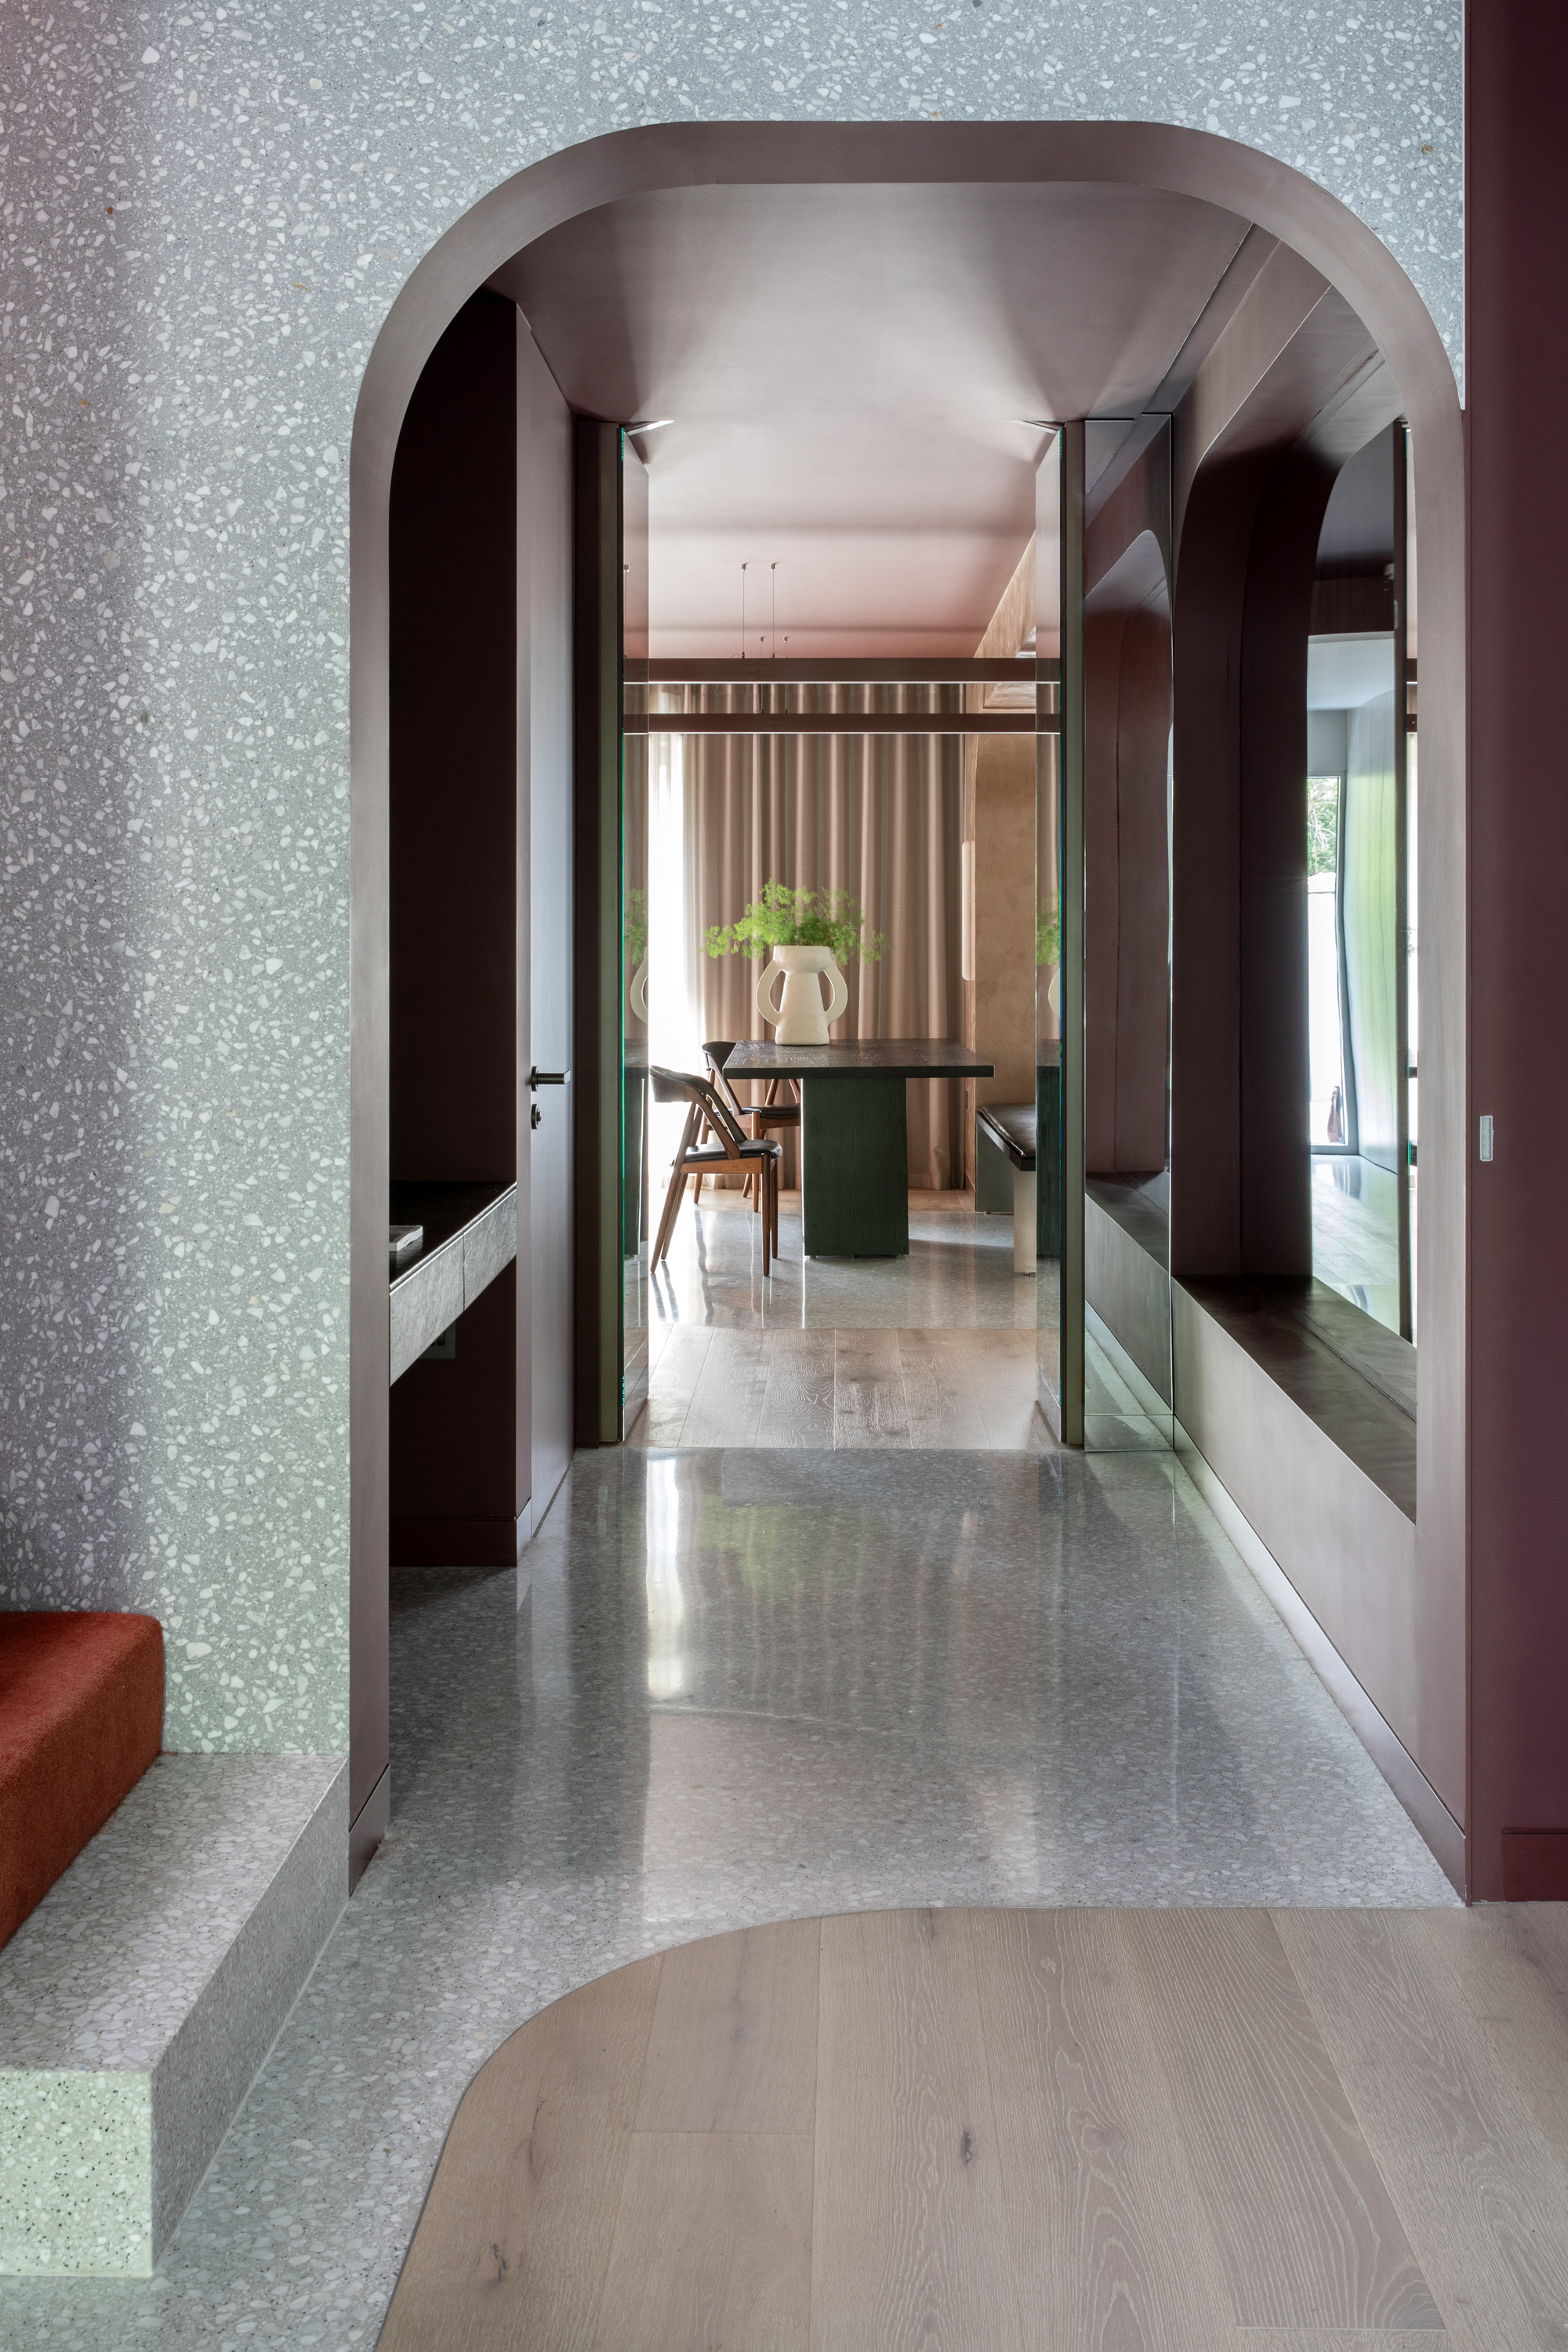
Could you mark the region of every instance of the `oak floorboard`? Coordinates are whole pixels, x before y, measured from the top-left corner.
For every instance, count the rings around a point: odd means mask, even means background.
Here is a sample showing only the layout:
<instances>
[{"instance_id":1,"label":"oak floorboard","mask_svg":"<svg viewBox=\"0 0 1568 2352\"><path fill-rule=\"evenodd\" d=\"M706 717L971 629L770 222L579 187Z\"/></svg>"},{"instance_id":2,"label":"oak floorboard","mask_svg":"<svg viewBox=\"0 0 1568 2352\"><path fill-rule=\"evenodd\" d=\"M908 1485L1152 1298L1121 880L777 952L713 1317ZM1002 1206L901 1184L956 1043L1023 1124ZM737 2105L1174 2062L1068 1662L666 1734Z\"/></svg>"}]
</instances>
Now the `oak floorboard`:
<instances>
[{"instance_id":1,"label":"oak floorboard","mask_svg":"<svg viewBox=\"0 0 1568 2352\"><path fill-rule=\"evenodd\" d=\"M1423 1933L1447 1965L1460 1995L1530 2112L1559 2166L1568 2174L1568 2007L1543 1965L1538 1927L1530 1918L1531 1906L1500 1905L1427 1915L1422 1918Z\"/></svg>"},{"instance_id":2,"label":"oak floorboard","mask_svg":"<svg viewBox=\"0 0 1568 2352\"><path fill-rule=\"evenodd\" d=\"M1227 2282L1237 2325L1301 2328L1437 2328L1440 2315L1274 1924L1264 1911L1167 1911L1122 1914L1121 1928L1136 1961L1152 2038L1165 2073Z\"/></svg>"},{"instance_id":3,"label":"oak floorboard","mask_svg":"<svg viewBox=\"0 0 1568 2352\"><path fill-rule=\"evenodd\" d=\"M997 1450L1034 1450L1048 1435L1037 1414L1034 1333L1024 1333L1029 1343L1027 1353L1011 1351L988 1362L975 1382L975 1396L990 1448Z\"/></svg>"},{"instance_id":4,"label":"oak floorboard","mask_svg":"<svg viewBox=\"0 0 1568 2352\"><path fill-rule=\"evenodd\" d=\"M1513 1905L1506 1907L1524 1923L1535 1958L1560 1996L1568 2003L1568 1902Z\"/></svg>"},{"instance_id":5,"label":"oak floorboard","mask_svg":"<svg viewBox=\"0 0 1568 2352\"><path fill-rule=\"evenodd\" d=\"M598 2352L806 2352L810 2333L813 2146L809 2136L642 2133L633 2137L622 2183L618 2215L600 2301L596 2341Z\"/></svg>"},{"instance_id":6,"label":"oak floorboard","mask_svg":"<svg viewBox=\"0 0 1568 2352\"><path fill-rule=\"evenodd\" d=\"M674 1406L658 1398L650 1398L638 1415L627 1440L632 1445L647 1449L671 1450L679 1446L689 1408L689 1399L683 1397Z\"/></svg>"},{"instance_id":7,"label":"oak floorboard","mask_svg":"<svg viewBox=\"0 0 1568 2352\"><path fill-rule=\"evenodd\" d=\"M650 1371L647 1404L637 1424L637 1443L650 1446L678 1446L689 1412L691 1402L713 1334L710 1325L676 1325L670 1328L655 1369Z\"/></svg>"},{"instance_id":8,"label":"oak floorboard","mask_svg":"<svg viewBox=\"0 0 1568 2352\"><path fill-rule=\"evenodd\" d=\"M766 1375L758 1437L766 1445L830 1450L834 1442L835 1349L833 1331L774 1326L767 1333Z\"/></svg>"},{"instance_id":9,"label":"oak floorboard","mask_svg":"<svg viewBox=\"0 0 1568 2352\"><path fill-rule=\"evenodd\" d=\"M1025 2346L1039 2352L1211 2352L1234 2332L1225 2275L1188 2172L1181 2137L1152 2047L1131 1965L1114 1912L993 1910L969 1914Z\"/></svg>"},{"instance_id":10,"label":"oak floorboard","mask_svg":"<svg viewBox=\"0 0 1568 2352\"><path fill-rule=\"evenodd\" d=\"M1005 2189L999 2158L967 1920L961 1912L906 1911L826 1918L822 1928L813 2244L812 2352L905 2352L905 2347L941 2347L942 2352L1022 2352L1010 2253Z\"/></svg>"},{"instance_id":11,"label":"oak floorboard","mask_svg":"<svg viewBox=\"0 0 1568 2352\"><path fill-rule=\"evenodd\" d=\"M756 1443L766 1381L766 1333L761 1329L715 1329L694 1390L681 1440L684 1446L710 1448L750 1447Z\"/></svg>"},{"instance_id":12,"label":"oak floorboard","mask_svg":"<svg viewBox=\"0 0 1568 2352\"><path fill-rule=\"evenodd\" d=\"M820 1923L813 1918L707 1938L669 1950L665 1958L634 2127L639 2134L767 2134L796 2138L812 2133L815 2111Z\"/></svg>"},{"instance_id":13,"label":"oak floorboard","mask_svg":"<svg viewBox=\"0 0 1568 2352\"><path fill-rule=\"evenodd\" d=\"M1362 1911L1279 1913L1279 1930L1433 2285L1454 2342L1481 2352L1512 2352L1568 2343L1568 2181L1441 1958L1423 1915Z\"/></svg>"},{"instance_id":14,"label":"oak floorboard","mask_svg":"<svg viewBox=\"0 0 1568 2352\"><path fill-rule=\"evenodd\" d=\"M909 1416L895 1330L840 1330L835 1333L834 1441L837 1447L910 1449Z\"/></svg>"},{"instance_id":15,"label":"oak floorboard","mask_svg":"<svg viewBox=\"0 0 1568 2352\"><path fill-rule=\"evenodd\" d=\"M985 1449L987 1431L974 1395L972 1370L964 1352L943 1343L948 1335L910 1330L896 1333L911 1446L937 1449Z\"/></svg>"},{"instance_id":16,"label":"oak floorboard","mask_svg":"<svg viewBox=\"0 0 1568 2352\"><path fill-rule=\"evenodd\" d=\"M516 2032L482 2067L461 2101L380 2338L382 2352L584 2352L596 2342L596 2314L616 2219L643 2064L656 2008L661 1960L657 1955L614 1972L559 2001Z\"/></svg>"}]
</instances>

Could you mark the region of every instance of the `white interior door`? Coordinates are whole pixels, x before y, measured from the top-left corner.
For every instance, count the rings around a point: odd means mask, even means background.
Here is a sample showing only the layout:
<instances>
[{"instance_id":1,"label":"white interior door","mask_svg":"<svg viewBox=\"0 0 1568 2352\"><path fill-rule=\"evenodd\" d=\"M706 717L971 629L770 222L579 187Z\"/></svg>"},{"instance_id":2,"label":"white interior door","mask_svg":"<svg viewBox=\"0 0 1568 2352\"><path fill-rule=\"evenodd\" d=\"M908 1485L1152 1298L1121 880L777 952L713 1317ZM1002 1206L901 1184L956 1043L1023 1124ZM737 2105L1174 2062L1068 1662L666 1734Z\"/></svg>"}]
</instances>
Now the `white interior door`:
<instances>
[{"instance_id":1,"label":"white interior door","mask_svg":"<svg viewBox=\"0 0 1568 2352\"><path fill-rule=\"evenodd\" d=\"M531 341L529 459L530 540L530 1066L542 1074L570 1072L572 1058L572 423L570 411ZM573 1439L573 1324L571 1161L572 1084L541 1086L533 1092L530 1147L532 1408L531 1523L537 1528L569 1464Z\"/></svg>"}]
</instances>

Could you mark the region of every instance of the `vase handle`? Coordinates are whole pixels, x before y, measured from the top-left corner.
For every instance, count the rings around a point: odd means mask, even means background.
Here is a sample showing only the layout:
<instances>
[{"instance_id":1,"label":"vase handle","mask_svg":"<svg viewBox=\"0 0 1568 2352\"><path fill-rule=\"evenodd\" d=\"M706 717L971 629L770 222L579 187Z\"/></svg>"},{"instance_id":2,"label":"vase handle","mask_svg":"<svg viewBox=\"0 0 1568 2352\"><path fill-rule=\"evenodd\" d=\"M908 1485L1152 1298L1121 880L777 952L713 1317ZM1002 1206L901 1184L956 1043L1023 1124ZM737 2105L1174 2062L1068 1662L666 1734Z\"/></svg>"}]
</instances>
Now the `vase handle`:
<instances>
[{"instance_id":1,"label":"vase handle","mask_svg":"<svg viewBox=\"0 0 1568 2352\"><path fill-rule=\"evenodd\" d=\"M836 963L829 963L824 976L829 980L830 995L825 1016L828 1027L844 1013L847 1003L847 990L846 981Z\"/></svg>"},{"instance_id":2,"label":"vase handle","mask_svg":"<svg viewBox=\"0 0 1568 2352\"><path fill-rule=\"evenodd\" d=\"M763 966L755 989L755 1001L758 1011L767 1024L776 1025L781 1017L781 1013L773 1001L773 982L783 973L783 966L769 962Z\"/></svg>"}]
</instances>

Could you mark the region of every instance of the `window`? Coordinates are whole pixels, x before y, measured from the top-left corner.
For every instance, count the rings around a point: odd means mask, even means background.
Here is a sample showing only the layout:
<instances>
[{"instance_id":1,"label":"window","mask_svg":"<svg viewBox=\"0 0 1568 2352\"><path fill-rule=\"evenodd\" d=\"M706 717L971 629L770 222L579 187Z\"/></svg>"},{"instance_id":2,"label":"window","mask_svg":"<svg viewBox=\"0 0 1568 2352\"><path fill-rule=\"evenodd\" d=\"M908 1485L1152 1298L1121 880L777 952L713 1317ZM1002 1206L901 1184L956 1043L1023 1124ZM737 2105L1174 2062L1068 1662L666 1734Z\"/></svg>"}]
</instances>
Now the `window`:
<instances>
[{"instance_id":1,"label":"window","mask_svg":"<svg viewBox=\"0 0 1568 2352\"><path fill-rule=\"evenodd\" d=\"M1314 1150L1353 1149L1344 1071L1339 896L1339 843L1343 780L1340 774L1318 774L1307 780L1309 1013L1310 1074L1310 1141Z\"/></svg>"}]
</instances>

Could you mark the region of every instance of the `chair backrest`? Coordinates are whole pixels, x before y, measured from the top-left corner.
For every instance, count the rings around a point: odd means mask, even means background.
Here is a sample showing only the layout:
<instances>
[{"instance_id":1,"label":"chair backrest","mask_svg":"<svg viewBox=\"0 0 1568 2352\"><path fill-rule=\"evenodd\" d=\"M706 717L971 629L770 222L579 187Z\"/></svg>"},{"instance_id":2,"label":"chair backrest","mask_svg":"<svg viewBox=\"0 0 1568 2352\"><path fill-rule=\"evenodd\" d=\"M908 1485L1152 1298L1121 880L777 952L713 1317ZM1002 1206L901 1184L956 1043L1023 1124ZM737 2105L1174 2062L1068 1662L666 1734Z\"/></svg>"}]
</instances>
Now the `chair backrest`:
<instances>
[{"instance_id":1,"label":"chair backrest","mask_svg":"<svg viewBox=\"0 0 1568 2352\"><path fill-rule=\"evenodd\" d=\"M703 1049L710 1080L737 1121L745 1116L745 1108L739 1100L724 1071L724 1066L729 1055L734 1050L734 1041L713 1040L704 1042Z\"/></svg>"},{"instance_id":2,"label":"chair backrest","mask_svg":"<svg viewBox=\"0 0 1568 2352\"><path fill-rule=\"evenodd\" d=\"M655 1100L666 1104L686 1099L704 1114L712 1131L730 1159L741 1158L741 1148L748 1139L710 1081L695 1074L677 1072L653 1066L649 1072Z\"/></svg>"}]
</instances>

